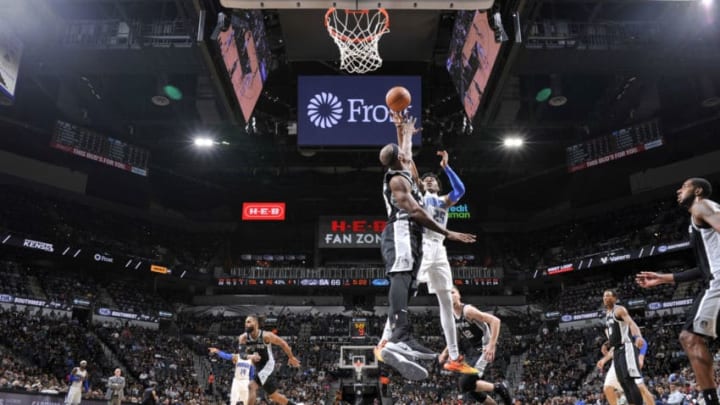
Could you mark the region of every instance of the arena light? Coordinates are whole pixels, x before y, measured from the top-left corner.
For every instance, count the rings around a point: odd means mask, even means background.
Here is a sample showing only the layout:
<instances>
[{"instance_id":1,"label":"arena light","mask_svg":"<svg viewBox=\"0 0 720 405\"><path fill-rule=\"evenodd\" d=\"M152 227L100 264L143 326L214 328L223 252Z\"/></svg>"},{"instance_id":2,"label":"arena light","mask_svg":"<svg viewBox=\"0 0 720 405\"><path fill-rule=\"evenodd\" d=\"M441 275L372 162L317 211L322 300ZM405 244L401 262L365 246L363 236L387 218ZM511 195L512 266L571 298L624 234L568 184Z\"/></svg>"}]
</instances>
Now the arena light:
<instances>
[{"instance_id":1,"label":"arena light","mask_svg":"<svg viewBox=\"0 0 720 405\"><path fill-rule=\"evenodd\" d=\"M709 8L710 7L713 5L713 0L701 0L701 4L704 6Z\"/></svg>"},{"instance_id":2,"label":"arena light","mask_svg":"<svg viewBox=\"0 0 720 405\"><path fill-rule=\"evenodd\" d=\"M196 147L205 148L212 147L215 143L213 139L206 137L196 137L193 142Z\"/></svg>"},{"instance_id":3,"label":"arena light","mask_svg":"<svg viewBox=\"0 0 720 405\"><path fill-rule=\"evenodd\" d=\"M503 141L503 146L507 148L519 148L523 146L524 142L523 138L517 137L506 137Z\"/></svg>"}]
</instances>

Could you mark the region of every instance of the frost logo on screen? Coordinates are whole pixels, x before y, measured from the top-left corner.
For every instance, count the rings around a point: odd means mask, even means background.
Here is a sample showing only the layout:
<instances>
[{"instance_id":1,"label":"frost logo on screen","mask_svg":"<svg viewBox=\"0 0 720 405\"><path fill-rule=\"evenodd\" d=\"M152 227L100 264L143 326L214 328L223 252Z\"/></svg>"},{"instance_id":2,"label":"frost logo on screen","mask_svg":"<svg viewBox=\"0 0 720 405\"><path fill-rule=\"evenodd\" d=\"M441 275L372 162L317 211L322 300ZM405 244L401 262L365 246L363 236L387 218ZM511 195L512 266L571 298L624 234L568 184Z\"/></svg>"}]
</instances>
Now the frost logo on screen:
<instances>
[{"instance_id":1,"label":"frost logo on screen","mask_svg":"<svg viewBox=\"0 0 720 405\"><path fill-rule=\"evenodd\" d=\"M316 127L323 128L330 128L338 124L343 112L342 104L338 97L331 93L327 92L322 92L312 97L307 107L307 113L310 120Z\"/></svg>"}]
</instances>

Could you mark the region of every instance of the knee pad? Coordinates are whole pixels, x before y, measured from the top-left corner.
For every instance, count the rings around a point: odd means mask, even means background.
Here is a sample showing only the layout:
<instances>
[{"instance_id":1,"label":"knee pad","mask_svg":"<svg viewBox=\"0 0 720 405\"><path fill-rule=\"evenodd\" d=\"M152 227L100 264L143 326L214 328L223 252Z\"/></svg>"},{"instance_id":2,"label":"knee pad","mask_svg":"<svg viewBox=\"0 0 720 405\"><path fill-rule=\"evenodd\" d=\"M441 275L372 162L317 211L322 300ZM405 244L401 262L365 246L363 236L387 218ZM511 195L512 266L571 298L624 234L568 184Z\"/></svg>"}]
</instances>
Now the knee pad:
<instances>
[{"instance_id":1,"label":"knee pad","mask_svg":"<svg viewBox=\"0 0 720 405\"><path fill-rule=\"evenodd\" d=\"M474 393L476 389L476 383L479 378L475 375L466 375L468 374L460 376L459 385L462 392L470 392Z\"/></svg>"}]
</instances>

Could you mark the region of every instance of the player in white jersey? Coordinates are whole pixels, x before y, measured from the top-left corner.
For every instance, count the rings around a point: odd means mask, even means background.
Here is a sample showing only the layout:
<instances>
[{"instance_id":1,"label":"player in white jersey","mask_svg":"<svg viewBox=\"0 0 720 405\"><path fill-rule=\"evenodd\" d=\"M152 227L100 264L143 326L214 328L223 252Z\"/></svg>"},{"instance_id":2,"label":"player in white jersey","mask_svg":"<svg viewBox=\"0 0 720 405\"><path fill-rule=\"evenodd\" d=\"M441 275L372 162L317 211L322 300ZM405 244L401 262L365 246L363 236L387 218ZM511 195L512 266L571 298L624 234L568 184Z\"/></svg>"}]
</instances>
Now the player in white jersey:
<instances>
[{"instance_id":1,"label":"player in white jersey","mask_svg":"<svg viewBox=\"0 0 720 405\"><path fill-rule=\"evenodd\" d=\"M235 370L230 395L230 405L248 405L254 402L255 390L251 389L251 383L255 377L255 366L251 360L241 359L238 354L230 354L222 351L214 347L209 347L210 354L216 354L223 359L232 361L235 366ZM251 398L251 390L253 394Z\"/></svg>"},{"instance_id":2,"label":"player in white jersey","mask_svg":"<svg viewBox=\"0 0 720 405\"><path fill-rule=\"evenodd\" d=\"M417 279L419 283L427 283L428 292L437 296L441 323L449 355L449 360L445 362L443 367L447 370L467 374L477 374L478 370L465 362L459 352L458 348L456 327L453 314L453 306L451 292L453 286L451 269L444 243L445 236L425 227L423 237L423 256ZM450 182L451 190L448 194L440 195L441 189L440 179L433 173L425 173L421 178L425 191L423 196L424 208L433 219L443 226L447 225L449 208L455 205L465 193L465 186L449 165L449 155L445 150L436 152L441 158L440 165L446 174Z\"/></svg>"},{"instance_id":3,"label":"player in white jersey","mask_svg":"<svg viewBox=\"0 0 720 405\"><path fill-rule=\"evenodd\" d=\"M712 189L710 182L702 178L689 178L677 191L677 200L680 206L687 208L690 214L690 224L689 228L690 240L697 262L697 267L683 272L662 274L653 272L640 272L635 279L641 287L647 288L659 285L701 279L705 282L705 288L695 300L679 338L681 344L695 373L697 386L702 392L706 405L719 405L717 390L713 368L713 357L709 351L706 339L717 339L720 313L720 205L709 199Z\"/></svg>"},{"instance_id":4,"label":"player in white jersey","mask_svg":"<svg viewBox=\"0 0 720 405\"><path fill-rule=\"evenodd\" d=\"M65 405L76 405L80 404L82 397L82 393L89 391L89 385L87 368L87 362L83 360L79 363L79 367L74 367L70 374L70 386L65 401Z\"/></svg>"}]
</instances>

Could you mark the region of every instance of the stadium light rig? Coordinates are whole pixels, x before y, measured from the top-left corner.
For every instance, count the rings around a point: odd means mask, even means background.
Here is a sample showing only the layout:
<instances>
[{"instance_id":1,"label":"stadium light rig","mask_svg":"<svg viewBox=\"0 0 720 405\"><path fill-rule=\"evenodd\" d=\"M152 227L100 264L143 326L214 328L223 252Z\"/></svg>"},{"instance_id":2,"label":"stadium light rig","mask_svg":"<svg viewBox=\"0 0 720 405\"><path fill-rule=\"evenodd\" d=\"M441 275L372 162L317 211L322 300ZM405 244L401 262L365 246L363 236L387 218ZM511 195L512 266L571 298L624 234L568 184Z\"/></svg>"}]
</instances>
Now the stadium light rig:
<instances>
[{"instance_id":1,"label":"stadium light rig","mask_svg":"<svg viewBox=\"0 0 720 405\"><path fill-rule=\"evenodd\" d=\"M193 142L196 147L203 148L207 148L211 147L215 145L215 141L213 139L205 137L196 137Z\"/></svg>"},{"instance_id":2,"label":"stadium light rig","mask_svg":"<svg viewBox=\"0 0 720 405\"><path fill-rule=\"evenodd\" d=\"M521 147L524 145L524 141L522 138L518 137L506 137L503 141L503 146L507 148L509 148L516 149Z\"/></svg>"}]
</instances>

